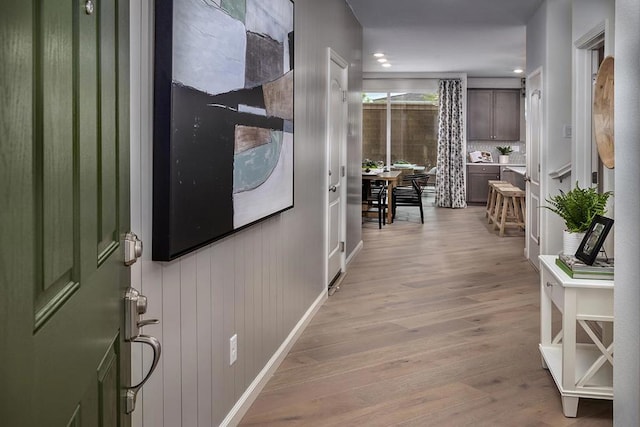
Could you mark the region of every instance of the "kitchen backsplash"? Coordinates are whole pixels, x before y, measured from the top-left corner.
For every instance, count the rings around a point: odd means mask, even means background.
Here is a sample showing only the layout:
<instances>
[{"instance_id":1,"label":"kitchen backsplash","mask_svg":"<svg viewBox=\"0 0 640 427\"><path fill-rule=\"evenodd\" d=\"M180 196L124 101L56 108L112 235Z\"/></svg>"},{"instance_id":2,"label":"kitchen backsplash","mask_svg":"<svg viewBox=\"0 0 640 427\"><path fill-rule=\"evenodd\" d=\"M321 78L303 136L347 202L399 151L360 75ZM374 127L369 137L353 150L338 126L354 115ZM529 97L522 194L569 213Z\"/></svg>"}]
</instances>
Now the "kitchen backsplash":
<instances>
[{"instance_id":1,"label":"kitchen backsplash","mask_svg":"<svg viewBox=\"0 0 640 427\"><path fill-rule=\"evenodd\" d=\"M523 142L504 142L500 143L496 142L478 141L467 141L467 152L478 151L486 151L491 153L494 161L496 164L498 161L498 157L500 154L496 147L499 146L511 146L514 150L510 155L509 163L514 164L526 164L526 144ZM514 151L517 149L515 147L519 147L519 151Z\"/></svg>"}]
</instances>

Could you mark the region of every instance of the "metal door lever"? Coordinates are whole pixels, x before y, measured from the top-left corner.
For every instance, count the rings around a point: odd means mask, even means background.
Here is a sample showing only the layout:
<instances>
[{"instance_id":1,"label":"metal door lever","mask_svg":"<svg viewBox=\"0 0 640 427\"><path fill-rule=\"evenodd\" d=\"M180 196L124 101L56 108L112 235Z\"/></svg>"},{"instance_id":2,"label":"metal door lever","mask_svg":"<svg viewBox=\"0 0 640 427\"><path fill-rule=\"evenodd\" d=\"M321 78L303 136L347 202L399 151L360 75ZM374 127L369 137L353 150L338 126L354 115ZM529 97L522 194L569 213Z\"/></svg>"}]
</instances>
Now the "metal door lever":
<instances>
[{"instance_id":1,"label":"metal door lever","mask_svg":"<svg viewBox=\"0 0 640 427\"><path fill-rule=\"evenodd\" d=\"M329 191L335 192L337 191L337 187L334 185L333 185L329 187Z\"/></svg>"},{"instance_id":2,"label":"metal door lever","mask_svg":"<svg viewBox=\"0 0 640 427\"><path fill-rule=\"evenodd\" d=\"M140 335L131 341L149 345L153 350L153 358L151 367L145 377L136 385L125 389L125 410L127 414L134 412L137 394L147 381L155 370L159 361L161 353L161 346L159 341L155 337L144 335Z\"/></svg>"},{"instance_id":3,"label":"metal door lever","mask_svg":"<svg viewBox=\"0 0 640 427\"><path fill-rule=\"evenodd\" d=\"M137 324L138 328L142 328L144 326L152 324L159 324L159 320L157 319L148 319L144 320L140 320Z\"/></svg>"},{"instance_id":4,"label":"metal door lever","mask_svg":"<svg viewBox=\"0 0 640 427\"><path fill-rule=\"evenodd\" d=\"M125 324L124 337L125 341L132 343L140 343L148 345L153 349L153 358L151 366L148 372L141 381L137 385L130 387L126 387L124 391L125 406L125 412L129 414L134 411L137 394L152 374L156 368L161 354L161 344L155 337L147 335L141 334L141 328L147 325L160 323L158 319L140 319L141 315L145 314L148 307L147 302L147 298L134 288L130 287L125 294Z\"/></svg>"}]
</instances>

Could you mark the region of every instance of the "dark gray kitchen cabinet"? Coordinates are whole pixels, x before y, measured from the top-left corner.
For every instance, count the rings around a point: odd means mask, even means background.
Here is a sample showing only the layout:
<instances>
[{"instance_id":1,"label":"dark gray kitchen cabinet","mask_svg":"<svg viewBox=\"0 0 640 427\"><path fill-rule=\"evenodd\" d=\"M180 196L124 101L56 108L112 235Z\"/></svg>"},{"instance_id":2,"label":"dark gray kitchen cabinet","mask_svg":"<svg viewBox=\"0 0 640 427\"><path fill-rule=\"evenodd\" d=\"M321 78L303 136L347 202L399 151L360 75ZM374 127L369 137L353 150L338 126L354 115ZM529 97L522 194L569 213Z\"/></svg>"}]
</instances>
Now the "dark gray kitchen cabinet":
<instances>
[{"instance_id":1,"label":"dark gray kitchen cabinet","mask_svg":"<svg viewBox=\"0 0 640 427\"><path fill-rule=\"evenodd\" d=\"M488 180L500 180L500 166L494 165L471 164L467 166L467 203L486 203L488 194Z\"/></svg>"},{"instance_id":2,"label":"dark gray kitchen cabinet","mask_svg":"<svg viewBox=\"0 0 640 427\"><path fill-rule=\"evenodd\" d=\"M474 141L488 140L493 141L520 141L520 90L515 89L469 89L467 93L468 102L467 115L467 140Z\"/></svg>"}]
</instances>

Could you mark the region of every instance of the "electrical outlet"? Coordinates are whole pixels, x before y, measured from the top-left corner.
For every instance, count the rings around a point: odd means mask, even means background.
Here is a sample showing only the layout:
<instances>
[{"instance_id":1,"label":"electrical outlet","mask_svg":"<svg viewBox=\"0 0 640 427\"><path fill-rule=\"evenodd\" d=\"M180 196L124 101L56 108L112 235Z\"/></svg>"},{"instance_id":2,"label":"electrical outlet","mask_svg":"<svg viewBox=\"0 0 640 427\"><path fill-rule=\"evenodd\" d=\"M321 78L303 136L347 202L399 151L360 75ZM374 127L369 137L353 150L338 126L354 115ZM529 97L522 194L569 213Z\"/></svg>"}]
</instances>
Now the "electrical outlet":
<instances>
[{"instance_id":1,"label":"electrical outlet","mask_svg":"<svg viewBox=\"0 0 640 427\"><path fill-rule=\"evenodd\" d=\"M234 334L230 339L230 365L232 365L236 362L237 358L237 334Z\"/></svg>"}]
</instances>

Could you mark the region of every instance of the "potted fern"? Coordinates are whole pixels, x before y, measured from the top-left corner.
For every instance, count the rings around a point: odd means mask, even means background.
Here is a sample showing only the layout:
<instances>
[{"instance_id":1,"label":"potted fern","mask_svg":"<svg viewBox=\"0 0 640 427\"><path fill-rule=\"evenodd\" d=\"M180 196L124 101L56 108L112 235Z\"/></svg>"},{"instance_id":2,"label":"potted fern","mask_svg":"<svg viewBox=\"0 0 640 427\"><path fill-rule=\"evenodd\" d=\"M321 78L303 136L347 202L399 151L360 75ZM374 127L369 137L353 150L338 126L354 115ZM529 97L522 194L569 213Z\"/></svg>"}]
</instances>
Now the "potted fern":
<instances>
[{"instance_id":1,"label":"potted fern","mask_svg":"<svg viewBox=\"0 0 640 427\"><path fill-rule=\"evenodd\" d=\"M544 207L559 215L565 221L565 229L563 233L563 253L571 255L575 254L579 245L583 238L585 233L589 228L592 221L596 215L604 215L606 212L606 204L609 198L613 193L610 191L603 193L598 193L594 187L586 188L580 188L576 181L576 187L566 193L560 190L560 194L546 199L546 201L549 205Z\"/></svg>"},{"instance_id":2,"label":"potted fern","mask_svg":"<svg viewBox=\"0 0 640 427\"><path fill-rule=\"evenodd\" d=\"M499 159L499 163L503 164L508 163L509 163L509 154L513 152L513 150L511 146L497 146L496 149L500 152Z\"/></svg>"}]
</instances>

